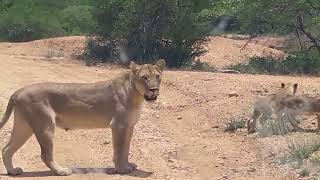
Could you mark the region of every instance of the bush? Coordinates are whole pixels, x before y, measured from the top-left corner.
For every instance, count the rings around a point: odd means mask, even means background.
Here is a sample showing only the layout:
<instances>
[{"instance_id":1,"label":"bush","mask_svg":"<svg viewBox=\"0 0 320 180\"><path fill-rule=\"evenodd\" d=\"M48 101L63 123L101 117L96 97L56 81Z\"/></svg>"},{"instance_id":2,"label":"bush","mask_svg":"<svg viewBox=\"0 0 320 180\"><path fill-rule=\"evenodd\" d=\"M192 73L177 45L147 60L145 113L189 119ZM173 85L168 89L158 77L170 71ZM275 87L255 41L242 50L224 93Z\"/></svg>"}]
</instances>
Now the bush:
<instances>
[{"instance_id":1,"label":"bush","mask_svg":"<svg viewBox=\"0 0 320 180\"><path fill-rule=\"evenodd\" d=\"M12 42L22 42L31 40L36 38L36 35L33 28L27 24L13 23L11 24L6 24L6 26L0 26L0 39L6 40Z\"/></svg>"},{"instance_id":2,"label":"bush","mask_svg":"<svg viewBox=\"0 0 320 180\"><path fill-rule=\"evenodd\" d=\"M112 54L114 49L116 48L116 44L113 40L109 39L93 38L91 37L86 40L86 48L81 58L86 60L88 65L94 64L97 62L112 62L115 60L111 59L116 55Z\"/></svg>"},{"instance_id":3,"label":"bush","mask_svg":"<svg viewBox=\"0 0 320 180\"><path fill-rule=\"evenodd\" d=\"M202 21L198 14L201 9L197 9L195 1L187 0L179 4L174 0L165 0L145 1L139 0L135 1L125 0L99 0L95 1L94 16L97 22L97 27L93 34L98 41L103 40L103 41L110 40L124 47L126 56L131 60L141 63L152 63L154 59L161 58L166 59L168 67L179 67L191 64L194 58L205 52L200 44L206 40L207 30L206 22ZM107 59L109 55L116 55L111 59L120 59L119 55L120 53L117 46L112 46L111 52L104 54L102 53L96 54L96 50L91 47L87 47L87 52L93 56L100 59ZM109 46L109 44L104 45Z\"/></svg>"},{"instance_id":4,"label":"bush","mask_svg":"<svg viewBox=\"0 0 320 180\"><path fill-rule=\"evenodd\" d=\"M227 132L234 132L239 129L247 127L246 126L246 119L243 117L234 117L229 121L228 121L226 125L224 130Z\"/></svg>"},{"instance_id":5,"label":"bush","mask_svg":"<svg viewBox=\"0 0 320 180\"><path fill-rule=\"evenodd\" d=\"M256 57L250 58L248 63L243 64L239 64L233 65L229 68L243 73L256 74L299 74L316 75L320 75L320 57L315 53L307 53L301 52L295 55L290 55L284 59L279 59L271 57L272 56L266 57Z\"/></svg>"}]
</instances>

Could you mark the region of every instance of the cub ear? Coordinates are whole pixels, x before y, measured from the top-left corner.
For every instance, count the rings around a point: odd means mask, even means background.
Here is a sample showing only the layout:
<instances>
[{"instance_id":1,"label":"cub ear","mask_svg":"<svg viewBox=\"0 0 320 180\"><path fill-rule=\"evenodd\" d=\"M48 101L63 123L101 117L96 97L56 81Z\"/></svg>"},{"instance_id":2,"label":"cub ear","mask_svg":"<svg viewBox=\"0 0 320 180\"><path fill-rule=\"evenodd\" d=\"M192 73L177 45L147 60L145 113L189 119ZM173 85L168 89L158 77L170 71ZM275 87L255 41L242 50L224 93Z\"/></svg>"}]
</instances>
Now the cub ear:
<instances>
[{"instance_id":1,"label":"cub ear","mask_svg":"<svg viewBox=\"0 0 320 180\"><path fill-rule=\"evenodd\" d=\"M283 83L281 83L281 88L285 88L285 84Z\"/></svg>"},{"instance_id":2,"label":"cub ear","mask_svg":"<svg viewBox=\"0 0 320 180\"><path fill-rule=\"evenodd\" d=\"M164 59L161 59L157 61L155 65L159 68L161 72L163 71L166 65L166 63Z\"/></svg>"},{"instance_id":3,"label":"cub ear","mask_svg":"<svg viewBox=\"0 0 320 180\"><path fill-rule=\"evenodd\" d=\"M139 69L140 68L139 65L138 65L132 61L130 61L129 68L134 72L132 73L136 73Z\"/></svg>"},{"instance_id":4,"label":"cub ear","mask_svg":"<svg viewBox=\"0 0 320 180\"><path fill-rule=\"evenodd\" d=\"M296 94L298 85L298 83L294 83L296 84L293 84L293 94Z\"/></svg>"}]
</instances>

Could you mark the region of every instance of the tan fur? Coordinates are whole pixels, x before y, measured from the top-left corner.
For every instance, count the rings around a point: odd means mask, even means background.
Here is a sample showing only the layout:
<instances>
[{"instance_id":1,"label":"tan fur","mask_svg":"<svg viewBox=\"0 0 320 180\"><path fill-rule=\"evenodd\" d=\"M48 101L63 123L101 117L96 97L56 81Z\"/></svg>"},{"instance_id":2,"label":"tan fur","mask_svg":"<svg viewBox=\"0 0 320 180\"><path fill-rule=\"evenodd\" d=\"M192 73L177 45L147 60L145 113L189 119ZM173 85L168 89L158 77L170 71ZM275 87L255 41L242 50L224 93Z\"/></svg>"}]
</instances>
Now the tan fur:
<instances>
[{"instance_id":1,"label":"tan fur","mask_svg":"<svg viewBox=\"0 0 320 180\"><path fill-rule=\"evenodd\" d=\"M45 164L57 175L71 175L71 169L63 168L54 161L53 154L53 139L56 126L67 130L71 129L106 128L111 128L112 130L115 170L116 173L125 173L133 171L137 166L128 162L129 149L134 127L139 118L141 106L144 100L151 101L155 100L159 94L159 89L161 81L161 77L165 64L165 60L160 60L154 65L147 64L143 65L130 64L131 71L111 81L106 81L94 83L43 83L27 86L15 92L10 98L5 115L0 123L0 128L2 128L8 120L14 109L14 125L9 143L3 148L2 153L3 161L6 169L9 175L18 175L23 172L21 168L14 168L12 162L12 158L15 153L34 133L39 143L41 148L41 157Z\"/></svg>"},{"instance_id":2,"label":"tan fur","mask_svg":"<svg viewBox=\"0 0 320 180\"><path fill-rule=\"evenodd\" d=\"M281 89L278 91L265 97L258 99L254 105L253 109L253 113L252 116L247 122L248 133L254 133L256 130L256 122L257 120L262 121L263 119L262 117L266 115L269 116L274 115L279 116L279 112L284 108L281 103L285 98L293 96L296 94L297 86L297 84L291 85L287 85L287 86L283 83L281 83Z\"/></svg>"},{"instance_id":3,"label":"tan fur","mask_svg":"<svg viewBox=\"0 0 320 180\"><path fill-rule=\"evenodd\" d=\"M285 99L282 104L286 109L287 112L290 113L295 116L298 115L304 115L311 116L316 115L317 119L317 130L320 131L320 97L310 97L300 96L296 96L294 97L290 97Z\"/></svg>"}]
</instances>

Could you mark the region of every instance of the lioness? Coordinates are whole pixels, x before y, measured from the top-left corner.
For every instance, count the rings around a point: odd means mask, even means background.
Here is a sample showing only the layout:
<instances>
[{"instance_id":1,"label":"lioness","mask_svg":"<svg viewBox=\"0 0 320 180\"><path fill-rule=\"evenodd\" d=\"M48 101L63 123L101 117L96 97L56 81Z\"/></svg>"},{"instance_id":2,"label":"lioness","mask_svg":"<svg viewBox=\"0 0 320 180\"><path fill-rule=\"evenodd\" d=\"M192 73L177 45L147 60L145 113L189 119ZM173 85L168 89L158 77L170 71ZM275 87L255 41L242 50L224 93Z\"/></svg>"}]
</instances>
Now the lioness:
<instances>
[{"instance_id":1,"label":"lioness","mask_svg":"<svg viewBox=\"0 0 320 180\"><path fill-rule=\"evenodd\" d=\"M128 162L129 149L134 127L139 118L141 106L144 100L149 101L153 101L157 99L162 75L165 65L165 61L161 59L157 61L155 65L148 64L142 65L138 65L132 62L130 64L131 71L111 81L105 81L94 83L43 83L27 86L14 92L10 99L4 116L0 124L1 129L7 121L14 109L14 123L11 137L8 144L3 148L2 153L3 161L8 174L11 175L18 175L24 172L22 169L13 167L12 158L14 154L34 133L41 147L41 157L44 163L57 175L65 176L73 174L71 170L67 168L63 168L54 161L53 154L53 139L56 126L65 129L76 129L80 128L84 129L97 128L111 128L114 154L113 159L115 166L115 173L127 173L133 171L137 165Z\"/></svg>"},{"instance_id":2,"label":"lioness","mask_svg":"<svg viewBox=\"0 0 320 180\"><path fill-rule=\"evenodd\" d=\"M284 99L288 97L293 96L296 94L298 84L295 84L287 86L283 83L281 83L281 89L278 91L265 97L261 98L257 100L253 107L253 113L251 117L247 122L247 125L248 133L254 133L256 130L256 121L258 120L262 123L263 120L267 118L263 116L270 116L274 114L278 117L280 112L283 107L281 103Z\"/></svg>"}]
</instances>

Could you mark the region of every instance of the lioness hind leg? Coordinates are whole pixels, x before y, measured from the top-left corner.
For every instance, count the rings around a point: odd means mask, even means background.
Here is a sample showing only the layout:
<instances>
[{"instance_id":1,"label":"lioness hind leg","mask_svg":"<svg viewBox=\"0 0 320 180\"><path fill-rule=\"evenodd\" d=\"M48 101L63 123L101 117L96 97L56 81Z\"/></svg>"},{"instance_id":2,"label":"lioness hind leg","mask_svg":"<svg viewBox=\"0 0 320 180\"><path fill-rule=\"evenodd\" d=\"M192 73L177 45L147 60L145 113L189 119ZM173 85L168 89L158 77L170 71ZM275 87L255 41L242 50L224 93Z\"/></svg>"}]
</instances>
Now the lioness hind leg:
<instances>
[{"instance_id":1,"label":"lioness hind leg","mask_svg":"<svg viewBox=\"0 0 320 180\"><path fill-rule=\"evenodd\" d=\"M72 174L71 170L67 168L63 168L54 161L53 154L53 142L55 130L55 116L54 112L47 111L43 110L45 111L38 111L39 114L35 117L33 118L37 118L41 119L41 123L36 124L38 125L32 125L38 127L35 129L34 127L34 132L37 139L40 145L41 151L41 158L48 168L57 175L63 176L67 176ZM41 114L40 116L38 115Z\"/></svg>"},{"instance_id":2,"label":"lioness hind leg","mask_svg":"<svg viewBox=\"0 0 320 180\"><path fill-rule=\"evenodd\" d=\"M19 175L23 173L22 169L18 167L14 168L13 166L12 159L15 152L23 146L28 139L32 136L33 132L32 130L26 121L18 114L17 109L15 109L14 112L14 123L13 128L10 139L8 143L2 150L2 152L3 162L8 174L11 175Z\"/></svg>"}]
</instances>

